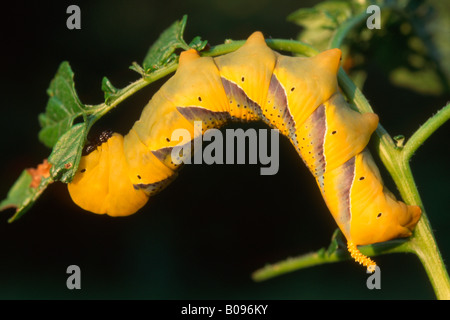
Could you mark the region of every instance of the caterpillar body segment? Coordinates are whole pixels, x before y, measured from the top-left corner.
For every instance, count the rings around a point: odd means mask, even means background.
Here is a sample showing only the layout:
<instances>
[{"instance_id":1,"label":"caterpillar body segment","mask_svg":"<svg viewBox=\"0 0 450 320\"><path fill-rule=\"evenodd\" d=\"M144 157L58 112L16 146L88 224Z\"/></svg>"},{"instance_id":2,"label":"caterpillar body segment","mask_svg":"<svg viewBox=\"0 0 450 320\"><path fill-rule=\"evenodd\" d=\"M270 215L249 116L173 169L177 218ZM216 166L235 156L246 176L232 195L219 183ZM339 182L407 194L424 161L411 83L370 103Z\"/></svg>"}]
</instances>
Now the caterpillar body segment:
<instances>
[{"instance_id":1,"label":"caterpillar body segment","mask_svg":"<svg viewBox=\"0 0 450 320\"><path fill-rule=\"evenodd\" d=\"M151 195L160 191L174 179L180 167L180 160L186 159L191 154L181 154L174 160L172 152L180 141L172 135L176 129L186 130L194 140L202 135L207 129L220 127L232 121L247 121L262 120L288 137L315 178L321 193L333 217L347 239L352 255L372 268L374 263L363 259L355 246L385 241L410 235L421 215L421 208L400 202L385 188L377 167L366 147L371 136L378 124L378 116L372 113L361 114L351 109L338 89L337 76L341 54L339 49L328 50L312 58L288 57L273 51L267 46L261 33L256 31L239 50L216 58L201 57L194 49L181 53L178 70L151 99L129 133L123 137L116 134L82 159L74 180L69 185L69 191L74 201L85 210L114 216L131 214L139 210ZM195 121L202 121L202 130L195 127Z\"/></svg>"}]
</instances>

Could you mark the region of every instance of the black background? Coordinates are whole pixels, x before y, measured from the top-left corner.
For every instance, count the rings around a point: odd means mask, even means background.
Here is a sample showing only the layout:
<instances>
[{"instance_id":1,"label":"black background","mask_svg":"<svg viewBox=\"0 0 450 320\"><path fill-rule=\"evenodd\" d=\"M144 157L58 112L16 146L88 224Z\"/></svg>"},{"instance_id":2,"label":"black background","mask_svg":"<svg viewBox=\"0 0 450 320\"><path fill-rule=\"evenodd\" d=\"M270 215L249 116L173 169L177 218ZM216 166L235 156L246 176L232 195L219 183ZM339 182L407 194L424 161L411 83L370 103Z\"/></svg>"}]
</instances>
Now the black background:
<instances>
[{"instance_id":1,"label":"black background","mask_svg":"<svg viewBox=\"0 0 450 320\"><path fill-rule=\"evenodd\" d=\"M351 261L321 266L292 273L261 283L254 283L250 277L251 272L265 265L327 246L336 226L323 201L312 177L285 138L280 140L280 170L275 176L259 176L260 165L188 165L164 192L152 198L140 212L127 218L113 218L86 213L72 202L64 185L59 183L52 184L31 210L13 225L6 222L13 210L2 212L0 220L0 299L336 299L432 299L434 294L421 265L416 256L403 254L376 257L381 269L382 290L367 290L365 270ZM266 37L295 39L300 29L286 20L286 16L300 7L296 2L284 0L210 1L112 1L25 3L16 0L1 12L1 117L0 198L4 197L24 167L33 167L51 152L36 139L39 128L37 117L44 109L47 101L46 90L61 61L68 60L75 74L76 87L82 103L95 104L102 102L101 79L106 75L119 88L137 79L139 75L128 69L133 61L141 62L148 48L165 28L185 14L189 16L185 36L187 41L198 35L212 44L222 43L226 38L244 39L255 30L262 30ZM449 126L447 123L424 145L413 159L412 168L444 259L450 256L448 184L450 177ZM390 134L408 136L433 113L444 105L447 97L425 96L392 85L377 67L377 61L372 61L364 91ZM97 131L108 128L125 134L139 116L144 105L163 82L159 81L141 91L97 123ZM66 267L73 263L81 267L83 289L71 291L66 288ZM68 30L66 9L72 3L81 7L81 30ZM301 6L311 7L315 1L302 1ZM259 123L243 127L263 128Z\"/></svg>"}]
</instances>

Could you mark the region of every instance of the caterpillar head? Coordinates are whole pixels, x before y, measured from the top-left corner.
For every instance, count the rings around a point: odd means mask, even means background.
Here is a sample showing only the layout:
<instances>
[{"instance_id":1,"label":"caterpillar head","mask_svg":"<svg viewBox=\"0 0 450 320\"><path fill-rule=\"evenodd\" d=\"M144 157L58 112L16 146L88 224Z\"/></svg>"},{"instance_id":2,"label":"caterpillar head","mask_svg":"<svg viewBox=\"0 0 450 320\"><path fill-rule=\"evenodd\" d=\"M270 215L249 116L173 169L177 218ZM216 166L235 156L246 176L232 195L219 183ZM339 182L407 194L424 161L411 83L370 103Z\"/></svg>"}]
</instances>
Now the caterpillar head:
<instances>
[{"instance_id":1,"label":"caterpillar head","mask_svg":"<svg viewBox=\"0 0 450 320\"><path fill-rule=\"evenodd\" d=\"M102 214L106 213L112 216L125 216L134 213L146 203L148 198L142 190L136 190L130 180L128 174L128 167L125 158L123 144L123 137L118 134L113 134L104 141L87 155L82 157L77 171L72 182L68 184L68 189L71 197L75 203L84 209L95 213Z\"/></svg>"},{"instance_id":2,"label":"caterpillar head","mask_svg":"<svg viewBox=\"0 0 450 320\"><path fill-rule=\"evenodd\" d=\"M411 236L413 230L421 215L421 211L420 207L406 204L393 198L389 193L383 193L378 197L368 206L363 214L352 220L351 234L351 238L353 242L359 245L369 244L386 241L393 239Z\"/></svg>"},{"instance_id":3,"label":"caterpillar head","mask_svg":"<svg viewBox=\"0 0 450 320\"><path fill-rule=\"evenodd\" d=\"M370 244L380 242L387 241L392 239L410 236L421 215L421 211L420 207L413 205L408 205L395 199L395 196L384 187L382 181L379 171L369 153L366 150L356 157L355 164L355 177L353 183L351 197L351 215L350 240L358 245Z\"/></svg>"}]
</instances>

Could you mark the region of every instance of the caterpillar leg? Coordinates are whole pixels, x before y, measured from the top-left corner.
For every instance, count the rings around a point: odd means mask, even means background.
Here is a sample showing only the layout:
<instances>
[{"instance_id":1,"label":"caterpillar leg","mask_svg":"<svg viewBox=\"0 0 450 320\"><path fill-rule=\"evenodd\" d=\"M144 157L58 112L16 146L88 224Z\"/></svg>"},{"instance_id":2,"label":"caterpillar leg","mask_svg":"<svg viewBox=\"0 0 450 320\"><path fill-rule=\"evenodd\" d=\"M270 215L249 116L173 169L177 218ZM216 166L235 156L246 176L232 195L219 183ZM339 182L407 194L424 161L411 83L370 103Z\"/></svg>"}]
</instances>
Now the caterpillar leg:
<instances>
[{"instance_id":1,"label":"caterpillar leg","mask_svg":"<svg viewBox=\"0 0 450 320\"><path fill-rule=\"evenodd\" d=\"M347 244L348 251L350 252L352 258L357 262L362 265L366 267L369 272L373 272L375 271L376 263L368 257L362 254L354 243L349 241Z\"/></svg>"}]
</instances>

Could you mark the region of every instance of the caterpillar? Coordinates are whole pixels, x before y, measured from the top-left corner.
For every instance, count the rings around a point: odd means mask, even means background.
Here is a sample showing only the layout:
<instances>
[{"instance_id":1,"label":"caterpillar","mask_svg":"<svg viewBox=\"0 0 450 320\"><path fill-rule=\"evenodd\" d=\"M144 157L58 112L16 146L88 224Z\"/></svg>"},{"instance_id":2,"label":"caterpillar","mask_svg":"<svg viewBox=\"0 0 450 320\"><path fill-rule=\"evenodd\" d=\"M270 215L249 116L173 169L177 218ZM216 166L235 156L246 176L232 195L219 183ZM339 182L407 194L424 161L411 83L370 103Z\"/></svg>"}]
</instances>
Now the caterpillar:
<instances>
[{"instance_id":1,"label":"caterpillar","mask_svg":"<svg viewBox=\"0 0 450 320\"><path fill-rule=\"evenodd\" d=\"M223 126L231 121L247 121L262 120L271 127L277 129L289 139L315 178L325 202L338 226L348 241L348 249L355 260L373 272L376 263L360 253L356 246L381 242L400 237L410 236L421 215L421 208L395 200L395 196L385 188L379 170L366 146L378 123L378 115L371 113L362 114L351 109L338 89L337 76L341 55L340 49L330 49L310 58L281 55L268 47L261 32L255 32L249 37L244 45L236 51L217 57L202 57L193 49L181 53L177 71L150 100L137 121L127 135L112 133L87 155L83 156L73 180L67 187L74 202L82 208L95 213L122 216L133 214L145 205L150 196L160 191L174 179L180 166L178 161L172 159L171 152L178 142L171 140L171 134L175 129L182 128L188 130L194 139L203 134L206 128ZM195 130L194 121L202 121L202 130Z\"/></svg>"}]
</instances>

